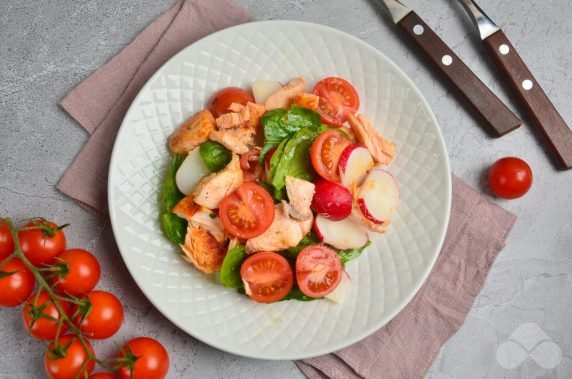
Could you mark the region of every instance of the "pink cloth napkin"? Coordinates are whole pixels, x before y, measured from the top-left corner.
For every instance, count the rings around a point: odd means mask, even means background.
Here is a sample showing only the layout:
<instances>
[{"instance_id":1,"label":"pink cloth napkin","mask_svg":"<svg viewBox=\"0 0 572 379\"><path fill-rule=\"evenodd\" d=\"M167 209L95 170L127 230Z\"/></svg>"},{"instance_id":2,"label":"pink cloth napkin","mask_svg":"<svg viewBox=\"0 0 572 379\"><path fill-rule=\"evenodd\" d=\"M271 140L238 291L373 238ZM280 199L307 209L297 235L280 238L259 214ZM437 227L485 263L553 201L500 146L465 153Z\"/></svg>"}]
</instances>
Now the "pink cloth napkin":
<instances>
[{"instance_id":1,"label":"pink cloth napkin","mask_svg":"<svg viewBox=\"0 0 572 379\"><path fill-rule=\"evenodd\" d=\"M126 47L101 68L95 72L73 89L59 104L65 110L92 135L85 146L57 184L58 190L67 195L89 210L101 214L107 214L107 178L111 154L115 138L124 116L133 100L141 88L158 68L178 52L193 42L216 31L238 24L252 21L251 16L235 4L233 0L179 0L172 8L148 26Z\"/></svg>"},{"instance_id":2,"label":"pink cloth napkin","mask_svg":"<svg viewBox=\"0 0 572 379\"><path fill-rule=\"evenodd\" d=\"M411 303L388 324L371 336L343 350L324 356L296 362L305 375L311 378L331 377L336 378L366 377L371 378L416 378L424 376L441 347L460 327L482 286L492 264L504 245L505 240L515 220L514 215L489 202L457 178L453 176L453 197L450 221L445 242L436 265L427 281ZM231 0L179 0L172 8L152 23L115 57L77 86L59 104L92 135L56 187L86 208L103 215L107 213L107 178L110 156L115 136L128 107L142 86L161 65L180 50L196 40L217 30L241 23L251 21L251 17Z\"/></svg>"}]
</instances>

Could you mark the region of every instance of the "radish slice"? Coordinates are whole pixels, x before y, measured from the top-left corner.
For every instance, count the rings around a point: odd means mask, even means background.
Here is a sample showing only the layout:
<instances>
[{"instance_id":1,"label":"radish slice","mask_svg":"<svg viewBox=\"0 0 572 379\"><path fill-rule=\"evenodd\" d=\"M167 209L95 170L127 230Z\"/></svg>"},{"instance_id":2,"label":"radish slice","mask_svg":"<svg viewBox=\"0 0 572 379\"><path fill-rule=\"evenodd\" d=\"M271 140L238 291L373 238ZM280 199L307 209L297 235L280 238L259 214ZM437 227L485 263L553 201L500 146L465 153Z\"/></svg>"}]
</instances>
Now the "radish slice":
<instances>
[{"instance_id":1,"label":"radish slice","mask_svg":"<svg viewBox=\"0 0 572 379\"><path fill-rule=\"evenodd\" d=\"M269 96L278 91L282 87L281 83L277 81L265 80L258 80L251 83L252 92L255 98L255 102L259 104L263 104Z\"/></svg>"},{"instance_id":2,"label":"radish slice","mask_svg":"<svg viewBox=\"0 0 572 379\"><path fill-rule=\"evenodd\" d=\"M386 171L379 168L374 168L367 176L362 186L359 188L357 196L357 204L364 217L376 224L382 224L389 220L399 201L399 191L397 182L391 174Z\"/></svg>"},{"instance_id":3,"label":"radish slice","mask_svg":"<svg viewBox=\"0 0 572 379\"><path fill-rule=\"evenodd\" d=\"M197 147L190 152L181 165L178 170L175 178L177 187L182 194L188 195L194 188L200 179L211 173L204 164L199 152L199 147Z\"/></svg>"},{"instance_id":4,"label":"radish slice","mask_svg":"<svg viewBox=\"0 0 572 379\"><path fill-rule=\"evenodd\" d=\"M341 180L341 184L349 189L354 183L360 185L366 177L368 171L374 166L374 162L370 152L366 147L354 144L345 148L340 157L339 166Z\"/></svg>"},{"instance_id":5,"label":"radish slice","mask_svg":"<svg viewBox=\"0 0 572 379\"><path fill-rule=\"evenodd\" d=\"M342 272L342 278L340 282L334 291L329 294L325 296L325 298L337 303L341 303L344 299L346 294L350 288L351 283L351 279L348 273L344 269Z\"/></svg>"},{"instance_id":6,"label":"radish slice","mask_svg":"<svg viewBox=\"0 0 572 379\"><path fill-rule=\"evenodd\" d=\"M321 241L339 249L348 249L359 248L365 246L369 239L367 231L357 222L350 218L346 218L340 221L333 221L328 219L322 215L318 214L314 221L314 229L318 237Z\"/></svg>"}]
</instances>

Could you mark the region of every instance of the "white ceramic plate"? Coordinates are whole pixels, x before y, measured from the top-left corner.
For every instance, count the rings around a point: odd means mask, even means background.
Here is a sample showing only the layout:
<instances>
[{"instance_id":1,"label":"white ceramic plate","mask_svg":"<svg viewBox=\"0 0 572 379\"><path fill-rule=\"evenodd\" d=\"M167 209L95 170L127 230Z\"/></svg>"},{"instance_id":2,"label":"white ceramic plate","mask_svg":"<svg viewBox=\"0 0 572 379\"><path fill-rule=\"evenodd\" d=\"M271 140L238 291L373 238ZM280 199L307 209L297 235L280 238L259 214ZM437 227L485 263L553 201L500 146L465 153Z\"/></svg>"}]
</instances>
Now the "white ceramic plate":
<instances>
[{"instance_id":1,"label":"white ceramic plate","mask_svg":"<svg viewBox=\"0 0 572 379\"><path fill-rule=\"evenodd\" d=\"M148 298L167 318L194 337L217 348L239 355L267 359L298 359L320 355L341 349L366 337L391 320L412 298L427 277L438 255L444 237L450 209L451 187L448 158L438 124L429 106L411 80L389 59L362 41L334 29L314 24L288 21L268 21L241 25L211 35L186 48L161 67L143 88L129 109L116 140L110 167L108 194L112 226L121 253L132 276ZM354 85L361 98L361 112L370 118L383 134L397 143L397 156L390 169L400 184L401 200L387 233L383 236L375 235L372 245L355 261L347 265L352 280L351 290L341 306L326 300L310 302L287 301L266 305L259 304L206 278L179 257L177 249L162 236L158 222L158 197L169 155L166 145L167 138L183 120L204 107L209 96L218 89L228 86L247 86L256 79L288 80L301 74L311 83L327 76L342 76Z\"/></svg>"}]
</instances>

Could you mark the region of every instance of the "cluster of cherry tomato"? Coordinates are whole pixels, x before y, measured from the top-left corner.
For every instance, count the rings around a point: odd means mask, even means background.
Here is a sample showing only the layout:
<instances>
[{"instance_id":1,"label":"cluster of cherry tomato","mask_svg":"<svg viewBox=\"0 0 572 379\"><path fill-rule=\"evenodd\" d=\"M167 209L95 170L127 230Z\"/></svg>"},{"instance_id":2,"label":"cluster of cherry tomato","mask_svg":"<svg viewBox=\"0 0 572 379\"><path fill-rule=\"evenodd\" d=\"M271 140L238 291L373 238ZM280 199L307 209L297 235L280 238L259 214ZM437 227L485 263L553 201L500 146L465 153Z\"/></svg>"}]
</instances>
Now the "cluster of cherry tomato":
<instances>
[{"instance_id":1,"label":"cluster of cherry tomato","mask_svg":"<svg viewBox=\"0 0 572 379\"><path fill-rule=\"evenodd\" d=\"M23 304L22 315L24 326L30 335L37 339L50 342L44 357L44 366L48 377L54 379L81 378L165 378L169 365L169 358L166 349L156 340L146 337L136 337L120 348L115 358L107 362L97 359L89 339L105 339L114 335L121 327L124 317L124 310L119 298L108 292L94 289L99 281L101 272L100 264L94 255L82 249L66 249L66 238L62 227L43 219L33 219L18 230L14 229L10 220L0 220L0 307L15 307ZM116 372L89 375L97 363ZM38 288L34 293L37 282Z\"/></svg>"}]
</instances>

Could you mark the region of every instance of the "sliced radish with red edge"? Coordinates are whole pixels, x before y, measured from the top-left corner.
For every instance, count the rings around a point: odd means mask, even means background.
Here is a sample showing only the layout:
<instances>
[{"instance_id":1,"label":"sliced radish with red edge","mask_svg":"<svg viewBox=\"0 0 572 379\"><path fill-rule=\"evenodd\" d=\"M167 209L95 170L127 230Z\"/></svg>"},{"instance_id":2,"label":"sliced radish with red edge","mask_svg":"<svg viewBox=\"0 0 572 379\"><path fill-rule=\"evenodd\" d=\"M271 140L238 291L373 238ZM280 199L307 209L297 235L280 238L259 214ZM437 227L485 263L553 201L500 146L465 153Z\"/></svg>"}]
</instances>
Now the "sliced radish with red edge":
<instances>
[{"instance_id":1,"label":"sliced radish with red edge","mask_svg":"<svg viewBox=\"0 0 572 379\"><path fill-rule=\"evenodd\" d=\"M393 176L388 172L379 168L373 168L358 191L357 198L357 203L360 210L367 219L376 224L382 224L390 219L392 214L399 202L399 191L397 182Z\"/></svg>"},{"instance_id":2,"label":"sliced radish with red edge","mask_svg":"<svg viewBox=\"0 0 572 379\"><path fill-rule=\"evenodd\" d=\"M366 147L360 145L352 144L345 148L340 157L339 166L341 181L342 185L348 188L355 184L360 185L365 178L369 170L374 166L374 162L370 152Z\"/></svg>"},{"instance_id":3,"label":"sliced radish with red edge","mask_svg":"<svg viewBox=\"0 0 572 379\"><path fill-rule=\"evenodd\" d=\"M369 239L367 231L357 222L351 218L346 218L340 221L333 221L328 219L322 215L318 214L314 221L314 230L321 241L339 249L347 249L360 248L366 245Z\"/></svg>"}]
</instances>

